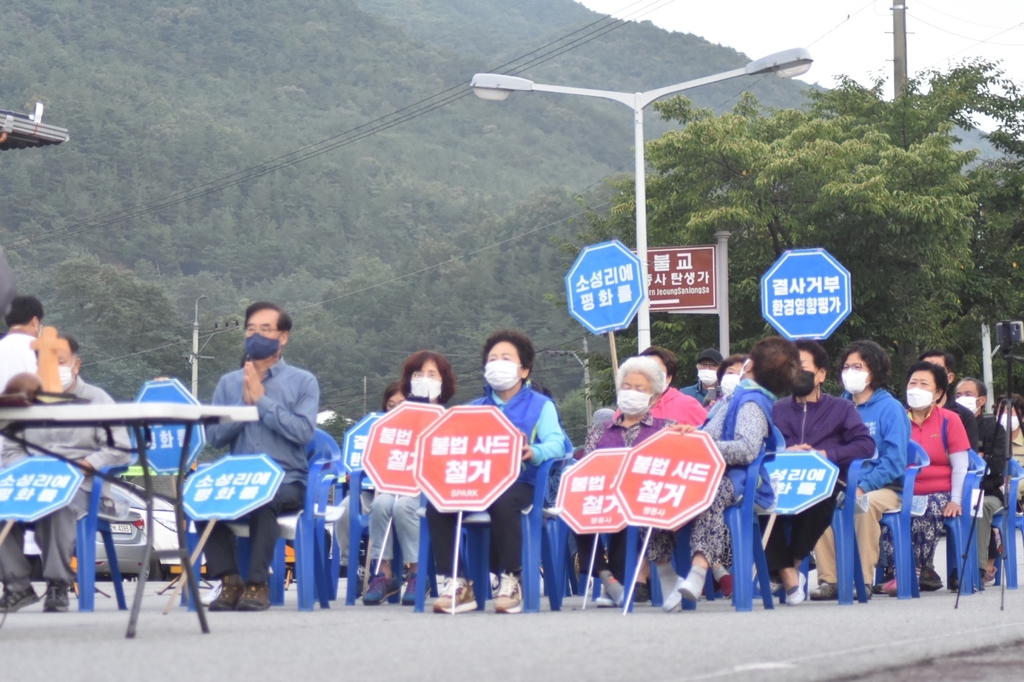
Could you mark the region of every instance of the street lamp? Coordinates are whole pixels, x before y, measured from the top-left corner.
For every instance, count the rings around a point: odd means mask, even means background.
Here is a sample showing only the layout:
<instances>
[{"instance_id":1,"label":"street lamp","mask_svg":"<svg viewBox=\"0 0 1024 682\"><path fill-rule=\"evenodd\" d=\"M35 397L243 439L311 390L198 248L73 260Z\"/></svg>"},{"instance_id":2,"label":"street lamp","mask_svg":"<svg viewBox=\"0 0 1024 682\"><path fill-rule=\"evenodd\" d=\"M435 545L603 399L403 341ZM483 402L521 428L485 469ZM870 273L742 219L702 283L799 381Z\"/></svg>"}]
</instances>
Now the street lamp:
<instances>
[{"instance_id":1,"label":"street lamp","mask_svg":"<svg viewBox=\"0 0 1024 682\"><path fill-rule=\"evenodd\" d=\"M634 112L636 209L636 239L637 253L642 265L642 276L645 283L647 275L647 238L645 173L643 123L643 108L661 97L737 77L773 73L783 78L792 78L806 73L810 68L812 61L809 51L803 48L795 48L763 57L737 69L645 92L629 93L539 84L520 77L498 74L476 74L471 83L474 93L484 100L502 101L515 91L531 92L535 91L603 98L619 102L631 108ZM646 297L638 313L638 352L650 347L650 315L649 304ZM727 325L728 320L722 320L722 324Z\"/></svg>"}]
</instances>

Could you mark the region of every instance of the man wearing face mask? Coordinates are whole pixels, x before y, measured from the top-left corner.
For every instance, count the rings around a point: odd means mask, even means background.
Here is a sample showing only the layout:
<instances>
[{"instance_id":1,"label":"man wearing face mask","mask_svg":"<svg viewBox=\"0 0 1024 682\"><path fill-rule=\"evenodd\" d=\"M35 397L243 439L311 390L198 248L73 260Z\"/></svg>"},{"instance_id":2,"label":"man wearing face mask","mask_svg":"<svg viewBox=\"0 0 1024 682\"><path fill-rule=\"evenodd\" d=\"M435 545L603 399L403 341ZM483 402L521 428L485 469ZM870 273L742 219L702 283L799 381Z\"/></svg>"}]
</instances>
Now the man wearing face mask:
<instances>
[{"instance_id":1,"label":"man wearing face mask","mask_svg":"<svg viewBox=\"0 0 1024 682\"><path fill-rule=\"evenodd\" d=\"M272 501L249 514L249 567L247 581L243 584L239 574L234 535L225 524L215 524L205 549L207 577L223 581L220 594L210 605L210 611L258 611L270 608L268 574L279 533L277 517L285 512L300 509L304 502L308 464L305 447L314 437L319 401L319 388L316 378L307 371L288 365L282 357L282 350L289 340L292 323L290 316L275 303L259 302L248 306L245 315L245 362L243 368L224 375L215 389L213 404L233 406L254 405L258 409L259 421L210 425L205 433L212 448L229 447L231 454L267 454L283 468L286 476Z\"/></svg>"},{"instance_id":2,"label":"man wearing face mask","mask_svg":"<svg viewBox=\"0 0 1024 682\"><path fill-rule=\"evenodd\" d=\"M852 402L822 393L822 385L826 379L829 360L824 347L813 341L801 340L795 342L801 360L802 372L789 397L777 401L773 407L773 422L783 435L787 450L819 451L840 468L840 475L831 497L774 525L765 549L770 571L778 574L787 591L795 586L801 588L786 602L791 604L803 601L803 577L798 574L799 565L810 553L826 529L830 527L838 496L845 491L848 468L854 460L872 458L876 445ZM790 531L788 541L786 535L786 524Z\"/></svg>"},{"instance_id":3,"label":"man wearing face mask","mask_svg":"<svg viewBox=\"0 0 1024 682\"><path fill-rule=\"evenodd\" d=\"M979 570L984 573L981 580L986 586L994 584L996 551L998 545L992 532L992 517L1003 505L1003 479L1006 463L1006 432L994 416L982 413L988 398L986 385L978 379L966 377L956 386L955 399L957 404L971 411L977 418L981 449L977 452L984 458L988 467L980 486L983 493L982 515L978 517L977 528Z\"/></svg>"},{"instance_id":4,"label":"man wearing face mask","mask_svg":"<svg viewBox=\"0 0 1024 682\"><path fill-rule=\"evenodd\" d=\"M698 380L696 384L683 388L682 393L694 398L704 405L715 398L709 398L709 391L717 386L718 377L717 370L722 361L722 355L716 349L710 348L705 350L698 356L697 365Z\"/></svg>"},{"instance_id":5,"label":"man wearing face mask","mask_svg":"<svg viewBox=\"0 0 1024 682\"><path fill-rule=\"evenodd\" d=\"M55 427L26 430L25 439L31 443L77 463L86 474L85 480L69 505L34 523L35 539L42 553L43 573L47 586L43 610L47 612L65 612L69 605L68 592L75 580L75 572L70 568L76 541L76 521L87 512L89 494L95 484L92 473L105 467L123 465L130 461L130 442L125 428L112 428L110 432L114 440L113 446L108 444L107 431L94 427ZM0 547L0 577L4 584L4 592L0 600L0 611L13 612L40 601L30 584L32 569L23 552L24 527L19 523ZM73 337L63 334L59 337L68 341L68 349L58 350L59 371L64 392L75 396L78 401L94 404L113 404L114 400L103 389L87 384L79 375L81 361L78 355L79 345ZM9 442L2 453L2 467L8 467L30 455L23 445Z\"/></svg>"}]
</instances>

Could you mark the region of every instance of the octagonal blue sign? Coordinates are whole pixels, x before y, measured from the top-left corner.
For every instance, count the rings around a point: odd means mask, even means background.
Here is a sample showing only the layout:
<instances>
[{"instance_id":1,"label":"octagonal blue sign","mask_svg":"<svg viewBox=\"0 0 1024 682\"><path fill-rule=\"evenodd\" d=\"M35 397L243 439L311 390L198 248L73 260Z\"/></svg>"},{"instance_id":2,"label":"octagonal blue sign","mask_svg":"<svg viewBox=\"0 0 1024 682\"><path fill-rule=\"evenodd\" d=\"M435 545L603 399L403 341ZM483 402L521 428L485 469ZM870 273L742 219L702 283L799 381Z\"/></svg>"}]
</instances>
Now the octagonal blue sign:
<instances>
[{"instance_id":1,"label":"octagonal blue sign","mask_svg":"<svg viewBox=\"0 0 1024 682\"><path fill-rule=\"evenodd\" d=\"M780 334L791 341L799 339L826 340L852 311L851 277L849 272L823 248L786 251L761 278L762 315Z\"/></svg>"},{"instance_id":2,"label":"octagonal blue sign","mask_svg":"<svg viewBox=\"0 0 1024 682\"><path fill-rule=\"evenodd\" d=\"M626 328L631 324L646 295L646 287L642 279L642 271L640 259L618 240L585 246L566 275L565 282L569 313L593 334L601 334Z\"/></svg>"},{"instance_id":3,"label":"octagonal blue sign","mask_svg":"<svg viewBox=\"0 0 1024 682\"><path fill-rule=\"evenodd\" d=\"M275 495L284 477L284 471L275 461L265 454L251 455L229 455L188 477L183 493L183 507L188 516L195 520L225 520L236 519L268 503Z\"/></svg>"},{"instance_id":4,"label":"octagonal blue sign","mask_svg":"<svg viewBox=\"0 0 1024 682\"><path fill-rule=\"evenodd\" d=\"M182 424L159 424L150 427L150 441L147 447L147 456L151 469L158 474L173 474L178 472L186 427ZM176 379L163 379L146 382L135 399L135 403L167 403L199 405L201 403ZM186 461L186 468L191 467L206 444L205 432L202 426L197 425L193 428L189 451ZM132 443L135 448L134 434L132 434Z\"/></svg>"},{"instance_id":5,"label":"octagonal blue sign","mask_svg":"<svg viewBox=\"0 0 1024 682\"><path fill-rule=\"evenodd\" d=\"M367 444L370 428L383 414L371 411L345 432L342 461L346 472L350 473L357 470L362 470L362 458ZM373 489L373 483L368 476L364 476L362 484L363 489Z\"/></svg>"},{"instance_id":6,"label":"octagonal blue sign","mask_svg":"<svg viewBox=\"0 0 1024 682\"><path fill-rule=\"evenodd\" d=\"M0 471L0 520L8 521L33 522L68 505L84 480L84 475L78 467L50 456L32 456Z\"/></svg>"},{"instance_id":7,"label":"octagonal blue sign","mask_svg":"<svg viewBox=\"0 0 1024 682\"><path fill-rule=\"evenodd\" d=\"M772 512L783 515L795 514L805 510L830 496L838 479L839 468L823 454L817 451L784 451L776 454L774 461L764 463L776 496L776 505Z\"/></svg>"}]
</instances>

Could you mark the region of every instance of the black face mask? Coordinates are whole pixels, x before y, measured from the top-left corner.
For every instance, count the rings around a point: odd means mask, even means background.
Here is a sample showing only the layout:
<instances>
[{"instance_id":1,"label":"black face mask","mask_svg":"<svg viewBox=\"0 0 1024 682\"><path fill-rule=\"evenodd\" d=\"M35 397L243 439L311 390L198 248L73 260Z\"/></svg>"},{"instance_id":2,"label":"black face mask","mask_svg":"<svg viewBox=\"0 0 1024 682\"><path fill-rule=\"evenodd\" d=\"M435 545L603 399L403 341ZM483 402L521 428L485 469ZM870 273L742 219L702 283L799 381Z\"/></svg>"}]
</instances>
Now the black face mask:
<instances>
[{"instance_id":1,"label":"black face mask","mask_svg":"<svg viewBox=\"0 0 1024 682\"><path fill-rule=\"evenodd\" d=\"M815 389L815 372L803 370L792 388L792 394L796 397L805 397L811 394Z\"/></svg>"}]
</instances>

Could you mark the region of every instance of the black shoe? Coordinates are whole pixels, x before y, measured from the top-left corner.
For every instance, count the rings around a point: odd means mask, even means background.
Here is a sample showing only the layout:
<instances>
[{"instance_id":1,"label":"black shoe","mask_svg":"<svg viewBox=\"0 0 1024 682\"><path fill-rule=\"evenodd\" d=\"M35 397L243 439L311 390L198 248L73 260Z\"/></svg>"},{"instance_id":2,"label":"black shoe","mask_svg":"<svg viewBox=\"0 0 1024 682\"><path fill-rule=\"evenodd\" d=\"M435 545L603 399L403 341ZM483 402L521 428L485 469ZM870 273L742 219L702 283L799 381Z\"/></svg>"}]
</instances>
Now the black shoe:
<instances>
[{"instance_id":1,"label":"black shoe","mask_svg":"<svg viewBox=\"0 0 1024 682\"><path fill-rule=\"evenodd\" d=\"M935 591L940 590L943 586L942 580L934 569L926 566L921 569L919 577L919 586L921 591ZM950 589L955 590L953 586L956 582L955 572L950 578Z\"/></svg>"},{"instance_id":2,"label":"black shoe","mask_svg":"<svg viewBox=\"0 0 1024 682\"><path fill-rule=\"evenodd\" d=\"M645 603L651 600L649 584L645 583L636 583L634 589L633 600L634 604L641 603Z\"/></svg>"},{"instance_id":3,"label":"black shoe","mask_svg":"<svg viewBox=\"0 0 1024 682\"><path fill-rule=\"evenodd\" d=\"M949 575L948 583L949 581L948 590L952 592L956 592L959 591L959 582L957 572L955 569ZM938 587L931 587L925 588L924 584L921 585L921 589L931 591L941 589L942 585L941 580L939 580ZM938 577L936 574L936 580ZM930 570L926 568L925 570Z\"/></svg>"},{"instance_id":4,"label":"black shoe","mask_svg":"<svg viewBox=\"0 0 1024 682\"><path fill-rule=\"evenodd\" d=\"M10 590L5 587L2 596L0 596L0 612L12 613L36 603L40 600L39 596L35 593L31 586L24 590L15 592Z\"/></svg>"},{"instance_id":5,"label":"black shoe","mask_svg":"<svg viewBox=\"0 0 1024 682\"><path fill-rule=\"evenodd\" d=\"M67 612L69 607L68 586L62 583L54 582L50 582L47 586L47 590L43 608L44 612Z\"/></svg>"}]
</instances>

